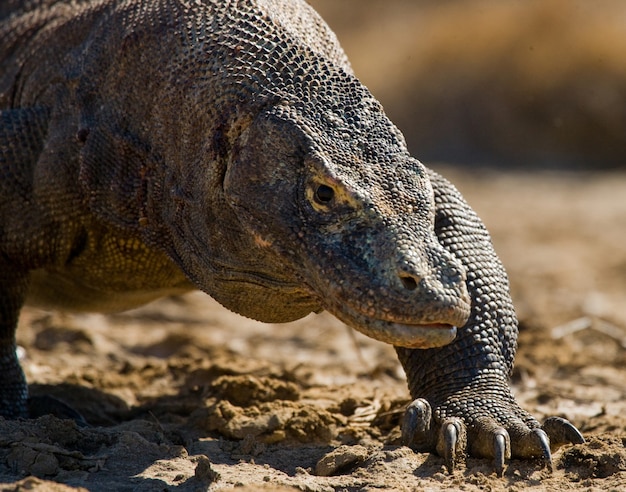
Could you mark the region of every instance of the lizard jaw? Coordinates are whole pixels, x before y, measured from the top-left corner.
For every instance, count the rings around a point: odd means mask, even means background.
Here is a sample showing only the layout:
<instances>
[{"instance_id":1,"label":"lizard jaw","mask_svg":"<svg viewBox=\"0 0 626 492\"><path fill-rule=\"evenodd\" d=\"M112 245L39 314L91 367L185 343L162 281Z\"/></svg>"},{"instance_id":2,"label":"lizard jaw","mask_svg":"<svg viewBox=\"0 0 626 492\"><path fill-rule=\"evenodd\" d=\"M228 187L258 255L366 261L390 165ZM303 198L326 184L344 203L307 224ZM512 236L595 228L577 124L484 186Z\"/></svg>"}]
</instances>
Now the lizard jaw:
<instances>
[{"instance_id":1,"label":"lizard jaw","mask_svg":"<svg viewBox=\"0 0 626 492\"><path fill-rule=\"evenodd\" d=\"M440 323L426 324L407 324L393 323L382 320L371 320L367 325L363 324L356 325L350 322L346 323L366 335L377 340L396 346L413 349L423 349L434 348L444 346L452 342L455 338L457 334L457 327L452 325Z\"/></svg>"},{"instance_id":2,"label":"lizard jaw","mask_svg":"<svg viewBox=\"0 0 626 492\"><path fill-rule=\"evenodd\" d=\"M457 335L457 327L449 323L442 322L408 323L393 322L352 312L344 305L341 309L326 308L332 314L349 326L359 331L365 335L376 340L396 346L413 349L424 349L440 347L451 343Z\"/></svg>"},{"instance_id":3,"label":"lizard jaw","mask_svg":"<svg viewBox=\"0 0 626 492\"><path fill-rule=\"evenodd\" d=\"M457 331L457 327L453 325L438 323L434 324L410 325L392 323L389 328L384 334L389 340L387 343L397 346L414 349L421 349L434 348L444 346L452 342L456 337Z\"/></svg>"},{"instance_id":4,"label":"lizard jaw","mask_svg":"<svg viewBox=\"0 0 626 492\"><path fill-rule=\"evenodd\" d=\"M352 328L373 339L399 347L414 349L425 349L441 347L449 344L456 338L458 329L466 324L469 313L469 306L459 306L441 313L424 313L420 316L396 316L396 320L389 313L365 312L348 303L333 302L329 303L317 296L320 303L326 310ZM385 315L386 319L379 315Z\"/></svg>"}]
</instances>

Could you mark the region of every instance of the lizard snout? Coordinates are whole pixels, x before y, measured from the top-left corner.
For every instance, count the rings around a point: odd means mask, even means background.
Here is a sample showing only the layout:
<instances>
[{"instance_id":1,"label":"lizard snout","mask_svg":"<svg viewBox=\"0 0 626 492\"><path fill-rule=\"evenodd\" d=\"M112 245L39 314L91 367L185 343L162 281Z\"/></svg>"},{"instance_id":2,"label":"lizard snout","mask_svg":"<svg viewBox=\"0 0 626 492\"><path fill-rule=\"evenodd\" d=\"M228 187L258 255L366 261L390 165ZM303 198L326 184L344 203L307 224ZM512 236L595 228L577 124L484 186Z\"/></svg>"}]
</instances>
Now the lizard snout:
<instances>
[{"instance_id":1,"label":"lizard snout","mask_svg":"<svg viewBox=\"0 0 626 492\"><path fill-rule=\"evenodd\" d=\"M458 260L446 251L436 248L422 259L413 255L405 255L401 254L396 257L397 266L396 271L395 289L398 294L406 299L413 307L420 306L423 318L433 322L448 324L460 327L464 325L469 315L470 300L466 285L466 275L463 267Z\"/></svg>"}]
</instances>

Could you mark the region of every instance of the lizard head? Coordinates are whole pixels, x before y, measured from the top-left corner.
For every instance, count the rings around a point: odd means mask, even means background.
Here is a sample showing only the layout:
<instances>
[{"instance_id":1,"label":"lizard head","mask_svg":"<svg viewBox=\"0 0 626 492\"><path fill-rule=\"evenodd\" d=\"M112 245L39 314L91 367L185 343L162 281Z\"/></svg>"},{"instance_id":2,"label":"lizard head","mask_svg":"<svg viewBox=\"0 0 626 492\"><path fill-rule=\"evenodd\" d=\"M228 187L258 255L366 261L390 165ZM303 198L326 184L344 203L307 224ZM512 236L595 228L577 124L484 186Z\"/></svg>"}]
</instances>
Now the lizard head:
<instances>
[{"instance_id":1,"label":"lizard head","mask_svg":"<svg viewBox=\"0 0 626 492\"><path fill-rule=\"evenodd\" d=\"M314 115L307 114L305 107L285 101L262 110L240 135L226 173L223 186L226 199L238 219L255 238L255 245L277 259L272 267L277 276L302 286L319 305L352 327L371 337L397 346L427 348L444 345L455 339L457 327L464 325L469 315L469 300L464 269L458 260L438 242L435 232L435 208L433 191L424 166L409 155L402 136L386 117L379 104L370 95L341 110L316 107ZM284 300L286 311L290 301L287 296Z\"/></svg>"}]
</instances>

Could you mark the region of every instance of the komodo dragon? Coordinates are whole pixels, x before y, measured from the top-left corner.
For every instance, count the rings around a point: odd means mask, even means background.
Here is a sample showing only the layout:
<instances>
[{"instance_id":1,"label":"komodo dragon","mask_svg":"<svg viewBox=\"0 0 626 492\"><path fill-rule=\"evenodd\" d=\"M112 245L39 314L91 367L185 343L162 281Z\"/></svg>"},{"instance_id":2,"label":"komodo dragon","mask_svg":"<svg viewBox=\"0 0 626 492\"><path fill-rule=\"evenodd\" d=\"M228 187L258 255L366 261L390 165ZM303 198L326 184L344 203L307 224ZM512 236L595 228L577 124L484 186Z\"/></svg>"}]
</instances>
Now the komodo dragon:
<instances>
[{"instance_id":1,"label":"komodo dragon","mask_svg":"<svg viewBox=\"0 0 626 492\"><path fill-rule=\"evenodd\" d=\"M302 0L30 0L0 1L0 414L9 418L28 416L27 385L16 356L15 328L23 303L70 310L110 312L127 309L166 295L199 288L236 313L267 322L287 322L325 309L364 334L395 346L415 402L407 410L402 434L413 449L438 451L450 469L466 454L493 458L500 475L507 457L540 457L551 466L551 447L584 439L570 422L554 416L541 425L518 405L507 387L516 348L517 322L508 291L508 280L482 223L451 184L409 155L403 136L386 117L380 104L355 76L333 33L313 10Z\"/></svg>"}]
</instances>

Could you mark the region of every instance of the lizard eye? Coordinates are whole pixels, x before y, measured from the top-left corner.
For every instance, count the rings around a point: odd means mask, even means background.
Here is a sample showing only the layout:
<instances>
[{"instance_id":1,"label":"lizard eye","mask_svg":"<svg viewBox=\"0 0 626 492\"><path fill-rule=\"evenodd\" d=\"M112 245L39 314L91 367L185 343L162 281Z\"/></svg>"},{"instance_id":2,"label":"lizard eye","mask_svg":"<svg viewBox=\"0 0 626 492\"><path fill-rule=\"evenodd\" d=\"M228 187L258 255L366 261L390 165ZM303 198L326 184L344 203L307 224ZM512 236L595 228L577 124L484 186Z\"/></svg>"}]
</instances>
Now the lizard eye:
<instances>
[{"instance_id":1,"label":"lizard eye","mask_svg":"<svg viewBox=\"0 0 626 492\"><path fill-rule=\"evenodd\" d=\"M320 183L316 189L314 195L315 201L320 204L325 205L329 204L333 200L334 196L334 190L329 186Z\"/></svg>"}]
</instances>

